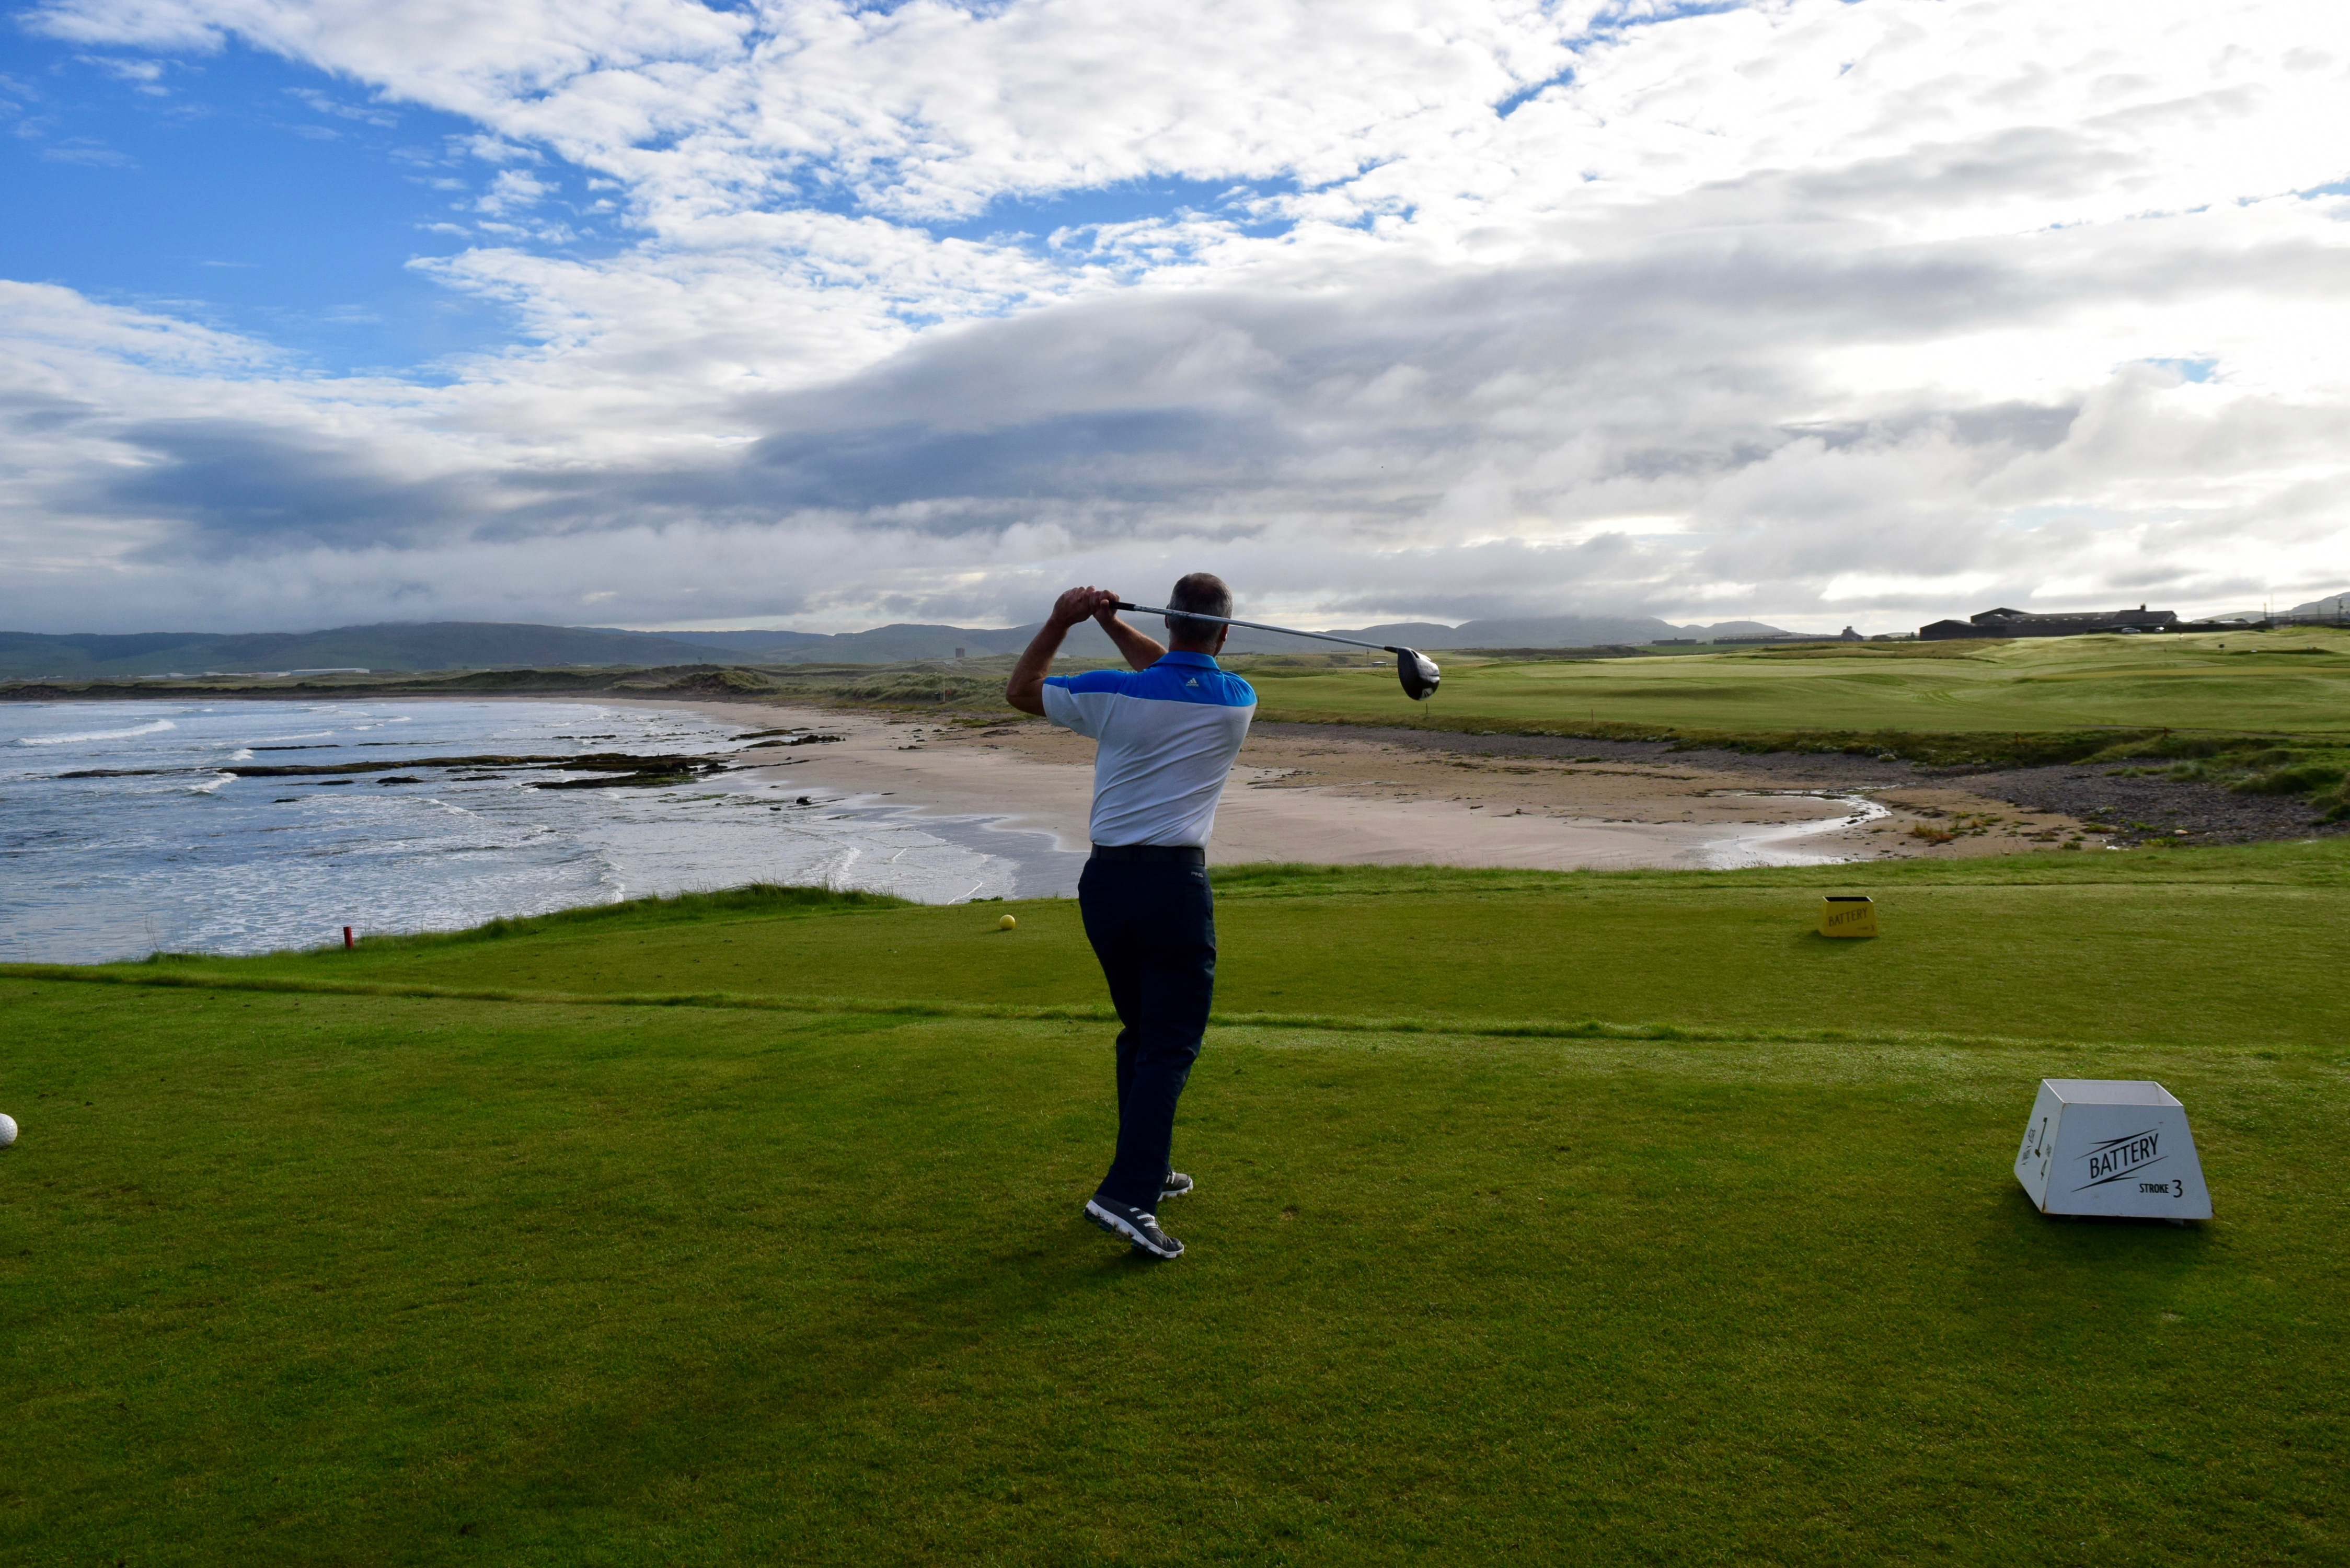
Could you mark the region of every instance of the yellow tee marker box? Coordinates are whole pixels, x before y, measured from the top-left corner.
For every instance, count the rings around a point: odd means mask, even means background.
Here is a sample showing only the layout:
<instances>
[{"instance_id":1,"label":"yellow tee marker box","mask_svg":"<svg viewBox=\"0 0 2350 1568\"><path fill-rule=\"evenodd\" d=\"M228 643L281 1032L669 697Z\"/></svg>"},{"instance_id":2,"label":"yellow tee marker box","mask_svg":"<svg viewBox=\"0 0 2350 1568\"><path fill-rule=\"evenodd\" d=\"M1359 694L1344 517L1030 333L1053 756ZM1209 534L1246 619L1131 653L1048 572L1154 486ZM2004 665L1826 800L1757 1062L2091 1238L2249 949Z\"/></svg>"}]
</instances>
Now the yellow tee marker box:
<instances>
[{"instance_id":1,"label":"yellow tee marker box","mask_svg":"<svg viewBox=\"0 0 2350 1568\"><path fill-rule=\"evenodd\" d=\"M1831 896L1824 898L1819 927L1820 935L1832 938L1873 938L1878 935L1873 902L1867 896Z\"/></svg>"}]
</instances>

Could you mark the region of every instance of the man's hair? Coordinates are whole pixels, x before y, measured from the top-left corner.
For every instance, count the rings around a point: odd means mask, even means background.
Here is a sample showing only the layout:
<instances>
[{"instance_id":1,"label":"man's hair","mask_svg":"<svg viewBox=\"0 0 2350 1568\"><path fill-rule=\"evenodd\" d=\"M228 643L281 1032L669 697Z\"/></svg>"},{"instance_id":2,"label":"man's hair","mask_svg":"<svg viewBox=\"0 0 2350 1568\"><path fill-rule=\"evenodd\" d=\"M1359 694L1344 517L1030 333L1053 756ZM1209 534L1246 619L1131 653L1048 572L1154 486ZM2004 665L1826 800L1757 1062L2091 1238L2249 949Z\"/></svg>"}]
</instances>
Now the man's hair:
<instances>
[{"instance_id":1,"label":"man's hair","mask_svg":"<svg viewBox=\"0 0 2350 1568\"><path fill-rule=\"evenodd\" d=\"M1230 618L1233 601L1231 590L1223 581L1212 574L1200 572L1187 575L1177 581L1166 603L1171 610L1198 612L1202 615ZM1170 631L1180 639L1211 640L1220 629L1220 623L1178 616L1169 616Z\"/></svg>"}]
</instances>

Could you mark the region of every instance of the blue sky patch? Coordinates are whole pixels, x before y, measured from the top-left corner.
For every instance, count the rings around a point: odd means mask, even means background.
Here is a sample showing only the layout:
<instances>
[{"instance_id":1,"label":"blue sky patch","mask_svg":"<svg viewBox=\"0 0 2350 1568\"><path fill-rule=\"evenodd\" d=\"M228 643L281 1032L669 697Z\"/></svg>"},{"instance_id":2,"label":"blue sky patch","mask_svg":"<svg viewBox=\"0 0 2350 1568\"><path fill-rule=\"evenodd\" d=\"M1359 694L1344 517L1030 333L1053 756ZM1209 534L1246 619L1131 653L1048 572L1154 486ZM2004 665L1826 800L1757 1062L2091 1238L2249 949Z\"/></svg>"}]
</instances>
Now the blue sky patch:
<instances>
[{"instance_id":1,"label":"blue sky patch","mask_svg":"<svg viewBox=\"0 0 2350 1568\"><path fill-rule=\"evenodd\" d=\"M411 106L376 104L350 83L233 45L213 55L163 58L98 54L17 33L9 36L8 67L0 89L10 135L0 136L0 176L8 190L9 221L0 226L0 276L63 285L108 302L187 317L279 345L317 371L415 370L443 356L499 345L513 336L508 313L409 268L411 257L452 255L476 241L484 213L451 210L475 202L498 171L451 145L479 131L473 122ZM559 191L539 205L590 246L603 239L576 171L532 166Z\"/></svg>"},{"instance_id":2,"label":"blue sky patch","mask_svg":"<svg viewBox=\"0 0 2350 1568\"><path fill-rule=\"evenodd\" d=\"M1055 230L1111 226L1175 217L1187 211L1211 215L1254 235L1278 235L1295 225L1288 216L1254 213L1248 209L1260 199L1295 194L1295 182L1249 183L1228 180L1152 179L1034 195L1009 195L998 198L970 218L922 224L935 237L1039 245Z\"/></svg>"}]
</instances>

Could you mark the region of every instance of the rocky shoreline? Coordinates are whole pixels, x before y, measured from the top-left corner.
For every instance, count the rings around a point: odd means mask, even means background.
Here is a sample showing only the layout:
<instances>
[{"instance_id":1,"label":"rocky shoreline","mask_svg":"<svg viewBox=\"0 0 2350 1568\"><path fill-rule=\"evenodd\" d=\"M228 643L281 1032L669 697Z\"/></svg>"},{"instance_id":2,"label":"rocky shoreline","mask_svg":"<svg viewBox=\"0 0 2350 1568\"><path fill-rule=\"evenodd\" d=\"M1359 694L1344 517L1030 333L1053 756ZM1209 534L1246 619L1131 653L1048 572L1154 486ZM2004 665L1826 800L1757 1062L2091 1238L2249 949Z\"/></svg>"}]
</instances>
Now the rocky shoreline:
<instances>
[{"instance_id":1,"label":"rocky shoreline","mask_svg":"<svg viewBox=\"0 0 2350 1568\"><path fill-rule=\"evenodd\" d=\"M1792 789L1873 791L1943 784L2030 811L2058 814L2092 825L2112 844L2141 843L2158 838L2205 844L2239 844L2350 833L2350 822L2323 822L2305 796L2240 794L2208 782L2172 779L2137 764L2060 764L1992 769L1926 765L1898 760L1831 753L1753 753L1709 748L1679 748L1672 742L1346 726L1348 735L1392 745L1463 756L1582 759L1654 763L1669 762L1770 776ZM1332 726L1265 722L1256 731L1304 739L1330 732Z\"/></svg>"},{"instance_id":2,"label":"rocky shoreline","mask_svg":"<svg viewBox=\"0 0 2350 1568\"><path fill-rule=\"evenodd\" d=\"M2350 833L2350 822L2324 822L2304 796L2239 794L2208 782L2170 779L2128 768L2074 765L1970 774L1964 779L1970 790L2030 809L2060 811L2105 829L2115 842L2141 842L2160 837L2221 846Z\"/></svg>"}]
</instances>

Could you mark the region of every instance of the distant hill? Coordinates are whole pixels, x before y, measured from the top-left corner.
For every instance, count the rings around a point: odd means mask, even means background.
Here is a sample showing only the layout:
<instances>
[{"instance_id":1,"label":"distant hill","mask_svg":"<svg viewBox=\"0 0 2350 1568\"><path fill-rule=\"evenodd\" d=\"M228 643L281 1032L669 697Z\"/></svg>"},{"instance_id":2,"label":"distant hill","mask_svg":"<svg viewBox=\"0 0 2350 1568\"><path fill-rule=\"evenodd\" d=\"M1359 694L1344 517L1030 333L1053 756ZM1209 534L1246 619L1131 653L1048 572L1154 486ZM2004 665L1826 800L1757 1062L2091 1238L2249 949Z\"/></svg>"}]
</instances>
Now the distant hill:
<instances>
[{"instance_id":1,"label":"distant hill","mask_svg":"<svg viewBox=\"0 0 2350 1568\"><path fill-rule=\"evenodd\" d=\"M1033 636L1037 625L1008 628L976 628L929 624L898 623L858 632L826 634L749 630L624 634L662 638L723 652L738 660L758 663L834 662L882 663L953 657L958 648L972 658L1020 651ZM1078 652L1111 653L1107 637L1089 625L1075 634L1068 647Z\"/></svg>"},{"instance_id":2,"label":"distant hill","mask_svg":"<svg viewBox=\"0 0 2350 1568\"><path fill-rule=\"evenodd\" d=\"M834 636L748 631L642 633L700 645L752 662L879 662L951 657L958 646L973 657L1018 651L1027 645L1038 625L1004 628L977 628L927 625L895 625ZM1390 623L1357 628L1315 628L1364 641L1428 649L1568 647L1648 643L1659 639L1767 634L1780 629L1747 620L1682 628L1656 618L1555 618L1473 620L1457 627L1430 622ZM1312 643L1274 633L1235 628L1226 646L1234 653L1276 653L1310 648ZM1075 631L1066 646L1072 653L1107 657L1114 652L1105 636L1089 624ZM1148 630L1158 629L1147 618L1132 617Z\"/></svg>"},{"instance_id":3,"label":"distant hill","mask_svg":"<svg viewBox=\"0 0 2350 1568\"><path fill-rule=\"evenodd\" d=\"M1782 628L1753 621L1731 621L1704 626L1677 626L1655 618L1558 617L1555 618L1471 620L1448 633L1451 640L1434 643L1437 647L1531 648L1589 647L1614 644L1643 645L1665 639L1690 638L1704 641L1728 636L1786 635Z\"/></svg>"},{"instance_id":4,"label":"distant hill","mask_svg":"<svg viewBox=\"0 0 2350 1568\"><path fill-rule=\"evenodd\" d=\"M832 636L788 631L652 632L502 623L435 622L382 624L302 633L224 634L171 632L113 635L0 632L0 678L78 678L252 672L335 668L407 671L718 663L889 662L951 657L959 646L974 657L1024 648L1035 628L961 628L944 626L898 625ZM1073 653L1108 657L1115 653L1107 638L1088 624L1067 645Z\"/></svg>"},{"instance_id":5,"label":"distant hill","mask_svg":"<svg viewBox=\"0 0 2350 1568\"><path fill-rule=\"evenodd\" d=\"M303 633L213 634L160 632L125 635L0 633L0 674L15 677L233 673L344 667L401 670L515 668L540 665L666 664L710 661L709 649L660 637L521 624L443 622L353 627Z\"/></svg>"},{"instance_id":6,"label":"distant hill","mask_svg":"<svg viewBox=\"0 0 2350 1568\"><path fill-rule=\"evenodd\" d=\"M1785 634L1780 628L1752 621L1731 621L1705 626L1679 626L1654 618L1555 617L1479 619L1451 627L1438 623L1389 623L1357 628L1328 628L1334 634L1367 641L1430 649L1459 649L1583 648L1613 645L1645 645L1665 638L1709 640L1720 636ZM1312 645L1279 635L1236 629L1227 646L1235 652L1269 652L1295 650Z\"/></svg>"},{"instance_id":7,"label":"distant hill","mask_svg":"<svg viewBox=\"0 0 2350 1568\"><path fill-rule=\"evenodd\" d=\"M787 664L816 662L879 663L1017 652L1032 639L1036 625L997 628L899 623L852 633L821 634L775 630L645 631L506 623L430 622L380 624L299 633L0 634L0 678L115 678L171 674L244 673L338 668L414 671L706 663ZM1745 620L1681 628L1654 618L1555 618L1473 620L1454 628L1439 623L1395 623L1335 631L1365 641L1430 649L1569 647L1647 643L1659 639L1762 634L1778 629ZM1233 652L1279 652L1311 648L1309 641L1236 628L1227 647ZM1076 629L1065 648L1074 656L1108 659L1116 650L1091 623Z\"/></svg>"},{"instance_id":8,"label":"distant hill","mask_svg":"<svg viewBox=\"0 0 2350 1568\"><path fill-rule=\"evenodd\" d=\"M2350 617L2350 592L2345 592L2282 609L2267 610L2253 608L2218 613L2201 618L2205 622L2226 622L2254 623L2274 617L2279 618L2336 618Z\"/></svg>"}]
</instances>

